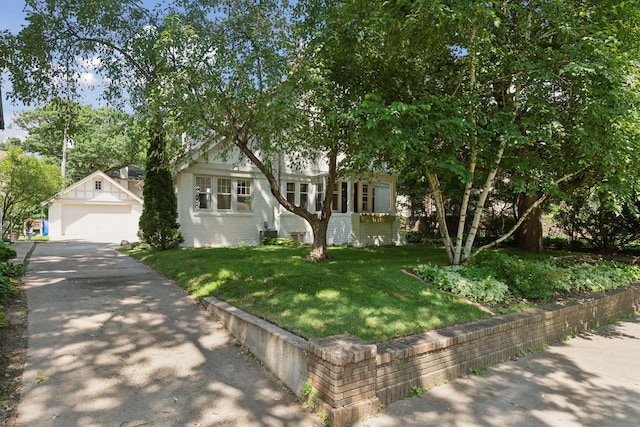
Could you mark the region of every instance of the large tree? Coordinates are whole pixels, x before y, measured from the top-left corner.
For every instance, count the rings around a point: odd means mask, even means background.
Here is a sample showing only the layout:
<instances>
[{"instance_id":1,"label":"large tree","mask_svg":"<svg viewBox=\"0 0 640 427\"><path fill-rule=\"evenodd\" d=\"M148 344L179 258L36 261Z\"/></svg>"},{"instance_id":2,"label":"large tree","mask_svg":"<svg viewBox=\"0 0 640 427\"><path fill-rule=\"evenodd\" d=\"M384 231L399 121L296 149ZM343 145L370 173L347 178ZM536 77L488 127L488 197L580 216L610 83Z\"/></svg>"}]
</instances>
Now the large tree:
<instances>
[{"instance_id":1,"label":"large tree","mask_svg":"<svg viewBox=\"0 0 640 427\"><path fill-rule=\"evenodd\" d=\"M136 0L109 0L78 2L74 0L26 0L27 25L16 35L4 33L0 39L0 67L8 71L14 89L10 96L27 104L44 104L54 99L76 100L80 94L85 73L95 73L103 78L104 97L115 104L128 105L135 111L136 118L147 127L144 133L154 144L148 144L150 150L161 150L161 153L148 152L146 170L165 171L151 174L151 178L169 173L168 154L172 147L164 114L155 101L159 83L157 46L165 17L173 12L159 3L151 10L146 9ZM175 205L175 194L171 192L152 192L145 195L144 209L163 209ZM164 230L174 237L175 217L164 224L155 224L152 230L140 227L145 240L158 241L157 230ZM144 186L146 188L167 184L164 180ZM151 200L157 196L167 197L168 200ZM151 215L156 218L166 218L165 214ZM160 241L167 242L163 236Z\"/></svg>"},{"instance_id":2,"label":"large tree","mask_svg":"<svg viewBox=\"0 0 640 427\"><path fill-rule=\"evenodd\" d=\"M328 165L325 187L330 189L347 163L344 159L355 137L356 129L349 114L358 105L336 74L330 33L323 29L328 9L305 7L295 10L286 1L276 0L246 1L224 0L205 4L200 2L169 19L164 33L160 37L165 43L159 46L162 69L158 98L163 100L162 108L200 144L198 148L205 152L215 143L225 151L237 150L254 164L268 180L271 193L284 208L306 220L314 231L310 259L322 259L327 257L326 233L331 214L331 191L325 191L321 212L316 213L290 202L283 193L277 176L279 167L300 169L320 161ZM337 59L345 62L349 53L343 50Z\"/></svg>"},{"instance_id":3,"label":"large tree","mask_svg":"<svg viewBox=\"0 0 640 427\"><path fill-rule=\"evenodd\" d=\"M66 151L66 174L73 182L98 170L105 170L122 167L131 164L144 164L143 150L144 146L133 139L133 134L129 130L131 119L127 113L106 107L95 109L90 106L62 100L57 100L42 107L22 112L17 115L14 123L28 131L28 137L20 144L25 151L38 154L47 162L60 166L63 160L63 140L73 141L73 148Z\"/></svg>"},{"instance_id":4,"label":"large tree","mask_svg":"<svg viewBox=\"0 0 640 427\"><path fill-rule=\"evenodd\" d=\"M373 157L389 160L401 170L404 162L417 167L429 184L436 204L440 230L451 264L459 264L477 252L508 237L550 197L594 176L605 182L612 191L625 192L637 185L635 171L639 164L636 120L638 100L636 58L638 44L640 11L633 5L620 1L504 1L472 2L451 0L427 2L370 2L364 13L370 18L362 49L366 51L363 67L373 64L395 78L382 80L363 105L362 114L373 137L370 150L364 152L363 160ZM489 196L498 178L515 193L525 195L518 221L511 230L494 242L473 252L473 246ZM445 200L457 200L460 214L457 224L450 230L445 219ZM444 193L444 183L457 180L461 191L454 195Z\"/></svg>"}]
</instances>

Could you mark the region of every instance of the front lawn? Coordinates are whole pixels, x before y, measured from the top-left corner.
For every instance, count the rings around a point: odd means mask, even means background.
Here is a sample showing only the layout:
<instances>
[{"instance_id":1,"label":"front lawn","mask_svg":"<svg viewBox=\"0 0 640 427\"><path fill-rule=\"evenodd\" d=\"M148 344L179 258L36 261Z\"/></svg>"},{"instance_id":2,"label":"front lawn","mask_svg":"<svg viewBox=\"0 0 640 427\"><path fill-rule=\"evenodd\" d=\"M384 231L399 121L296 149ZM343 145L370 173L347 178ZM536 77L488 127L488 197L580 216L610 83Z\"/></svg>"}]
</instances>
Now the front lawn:
<instances>
[{"instance_id":1,"label":"front lawn","mask_svg":"<svg viewBox=\"0 0 640 427\"><path fill-rule=\"evenodd\" d=\"M435 289L400 271L422 263L446 264L446 254L442 248L423 246L368 248L333 247L328 249L334 260L324 262L311 262L304 259L310 248L299 247L259 246L255 247L183 249L153 252L133 248L126 252L163 273L198 298L213 295L257 316L264 318L300 336L311 339L340 334L345 332L371 342L422 332L447 325L469 321L487 316L486 312L449 294Z\"/></svg>"},{"instance_id":2,"label":"front lawn","mask_svg":"<svg viewBox=\"0 0 640 427\"><path fill-rule=\"evenodd\" d=\"M555 252L532 256L511 250L491 250L474 259L464 267L444 267L448 261L442 247L415 245L416 246L364 248L340 247L328 248L334 260L314 263L305 259L309 247L264 246L252 247L185 249L150 252L139 246L123 250L168 276L199 299L212 295L308 339L348 333L371 342L422 332L452 324L467 322L491 314L453 295L457 295L489 305L494 312L507 312L527 308L533 304L557 297L614 289L640 280L640 266L607 261L593 255L571 255ZM425 282L403 272L404 269L424 278Z\"/></svg>"}]
</instances>

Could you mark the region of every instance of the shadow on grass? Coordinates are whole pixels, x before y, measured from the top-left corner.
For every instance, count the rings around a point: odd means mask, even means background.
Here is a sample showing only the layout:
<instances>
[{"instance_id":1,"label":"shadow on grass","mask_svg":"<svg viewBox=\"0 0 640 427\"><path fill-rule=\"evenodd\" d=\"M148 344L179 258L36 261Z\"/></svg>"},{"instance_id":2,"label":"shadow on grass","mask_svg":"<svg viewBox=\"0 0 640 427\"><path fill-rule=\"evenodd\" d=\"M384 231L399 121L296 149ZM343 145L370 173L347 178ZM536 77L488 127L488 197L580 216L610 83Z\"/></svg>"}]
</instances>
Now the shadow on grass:
<instances>
[{"instance_id":1,"label":"shadow on grass","mask_svg":"<svg viewBox=\"0 0 640 427\"><path fill-rule=\"evenodd\" d=\"M368 341L376 341L413 334L456 323L461 323L484 317L487 313L450 294L433 289L415 278L402 273L402 268L409 268L422 261L446 263L446 255L441 248L413 246L370 248L329 248L334 259L324 262L312 262L304 260L309 248L259 247L243 248L183 249L172 251L146 253L141 256L144 262L159 270L199 298L214 296L305 338L311 339L346 333L354 335Z\"/></svg>"}]
</instances>

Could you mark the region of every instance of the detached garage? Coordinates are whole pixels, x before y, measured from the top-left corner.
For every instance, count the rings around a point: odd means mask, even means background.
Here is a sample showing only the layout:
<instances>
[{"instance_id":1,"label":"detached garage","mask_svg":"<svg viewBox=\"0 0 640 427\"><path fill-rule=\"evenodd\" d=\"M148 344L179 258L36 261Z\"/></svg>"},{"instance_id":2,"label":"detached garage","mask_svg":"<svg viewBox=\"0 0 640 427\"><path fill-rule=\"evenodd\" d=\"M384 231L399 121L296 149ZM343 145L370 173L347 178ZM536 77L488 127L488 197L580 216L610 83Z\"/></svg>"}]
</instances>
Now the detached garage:
<instances>
[{"instance_id":1,"label":"detached garage","mask_svg":"<svg viewBox=\"0 0 640 427\"><path fill-rule=\"evenodd\" d=\"M93 242L120 243L122 240L137 241L138 223L142 210L142 200L133 193L102 172L98 171L58 193L49 203L49 237L51 241L70 240L79 240Z\"/></svg>"}]
</instances>

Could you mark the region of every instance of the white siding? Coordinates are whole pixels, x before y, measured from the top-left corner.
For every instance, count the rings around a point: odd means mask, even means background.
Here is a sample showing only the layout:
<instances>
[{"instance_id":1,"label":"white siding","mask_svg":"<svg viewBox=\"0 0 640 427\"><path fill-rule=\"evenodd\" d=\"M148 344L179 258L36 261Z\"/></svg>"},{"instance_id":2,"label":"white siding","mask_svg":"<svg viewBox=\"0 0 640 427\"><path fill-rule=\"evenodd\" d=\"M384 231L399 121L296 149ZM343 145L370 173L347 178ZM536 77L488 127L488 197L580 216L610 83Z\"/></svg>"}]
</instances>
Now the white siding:
<instances>
[{"instance_id":1,"label":"white siding","mask_svg":"<svg viewBox=\"0 0 640 427\"><path fill-rule=\"evenodd\" d=\"M181 231L185 239L184 246L191 247L210 247L252 245L260 245L260 232L266 228L278 230L278 237L289 237L303 233L303 243L310 244L313 240L312 228L304 219L289 212L279 205L271 193L268 182L264 175L246 161L241 161L238 155L232 153L227 161L216 157L214 148L209 154L194 160L193 164L184 167L176 176L175 181L178 198L178 219ZM400 243L399 219L379 223L360 223L360 214L333 212L327 232L327 245L384 245ZM196 195L195 188L196 176L215 178L252 179L251 211L221 211L214 209L196 209L195 204ZM314 183L322 181L322 162L313 163L311 170L301 172L283 168L280 172L281 190L284 194L287 182L296 182L296 204L300 201L299 184L308 183L309 205L313 209L315 196ZM394 178L382 174L379 182L389 182L382 185L376 197L376 205L379 209L394 214L395 210L389 200L395 193ZM349 181L348 205L353 207L351 181Z\"/></svg>"},{"instance_id":2,"label":"white siding","mask_svg":"<svg viewBox=\"0 0 640 427\"><path fill-rule=\"evenodd\" d=\"M195 199L195 176L203 175L225 177L221 171L209 171L198 167L195 172L184 172L178 175L177 183L180 229L185 239L184 246L191 247L210 247L249 245L258 245L260 241L260 231L264 229L265 221L271 229L274 222L273 212L267 180L241 175L240 179L252 179L251 200L251 211L239 211L223 212L212 210L196 210L194 205Z\"/></svg>"},{"instance_id":3,"label":"white siding","mask_svg":"<svg viewBox=\"0 0 640 427\"><path fill-rule=\"evenodd\" d=\"M327 234L327 245L344 245L351 244L353 239L352 236L352 213L333 213L330 219Z\"/></svg>"},{"instance_id":4,"label":"white siding","mask_svg":"<svg viewBox=\"0 0 640 427\"><path fill-rule=\"evenodd\" d=\"M280 220L279 237L291 237L292 233L298 234L299 233L304 233L303 243L310 244L313 240L313 234L310 225L302 218L294 214L287 211L281 215Z\"/></svg>"},{"instance_id":5,"label":"white siding","mask_svg":"<svg viewBox=\"0 0 640 427\"><path fill-rule=\"evenodd\" d=\"M137 241L138 224L142 209L142 205L139 199L134 195L102 173L97 172L62 191L52 202L49 208L49 239L53 241L60 240L82 240L100 242L118 243L123 240Z\"/></svg>"},{"instance_id":6,"label":"white siding","mask_svg":"<svg viewBox=\"0 0 640 427\"><path fill-rule=\"evenodd\" d=\"M350 243L356 246L371 246L394 245L402 244L400 233L400 222L399 217L385 217L381 222L368 222L369 218L361 218L360 215L354 214L352 217L352 240Z\"/></svg>"}]
</instances>

